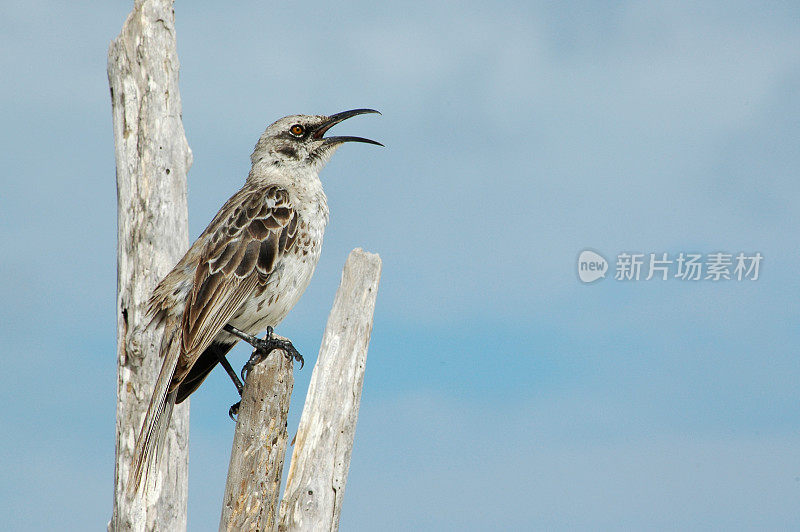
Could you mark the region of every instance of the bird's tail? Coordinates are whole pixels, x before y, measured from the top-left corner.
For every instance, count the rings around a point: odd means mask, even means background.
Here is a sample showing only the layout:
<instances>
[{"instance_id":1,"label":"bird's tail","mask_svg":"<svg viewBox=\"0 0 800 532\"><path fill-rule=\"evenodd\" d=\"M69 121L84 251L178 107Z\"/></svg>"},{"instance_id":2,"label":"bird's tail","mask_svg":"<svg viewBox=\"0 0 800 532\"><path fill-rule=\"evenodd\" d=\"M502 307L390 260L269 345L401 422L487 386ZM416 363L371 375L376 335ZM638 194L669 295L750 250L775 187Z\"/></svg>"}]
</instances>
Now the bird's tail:
<instances>
[{"instance_id":1,"label":"bird's tail","mask_svg":"<svg viewBox=\"0 0 800 532\"><path fill-rule=\"evenodd\" d=\"M163 362L135 448L127 485L129 493L135 494L147 480L148 473L157 469L160 456L168 429L173 409L176 401L178 389L168 392L181 350L180 331L180 320L166 319L160 350L163 358Z\"/></svg>"}]
</instances>

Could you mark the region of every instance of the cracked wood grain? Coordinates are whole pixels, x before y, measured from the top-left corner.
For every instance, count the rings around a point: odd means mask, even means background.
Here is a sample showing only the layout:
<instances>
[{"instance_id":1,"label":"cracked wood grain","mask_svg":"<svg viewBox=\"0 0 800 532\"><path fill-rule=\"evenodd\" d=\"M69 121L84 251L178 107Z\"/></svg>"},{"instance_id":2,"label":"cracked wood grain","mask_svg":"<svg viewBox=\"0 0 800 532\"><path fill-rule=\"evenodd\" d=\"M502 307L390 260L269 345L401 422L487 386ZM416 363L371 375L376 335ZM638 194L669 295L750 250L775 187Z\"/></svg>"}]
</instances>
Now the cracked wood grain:
<instances>
[{"instance_id":1,"label":"cracked wood grain","mask_svg":"<svg viewBox=\"0 0 800 532\"><path fill-rule=\"evenodd\" d=\"M281 503L279 531L337 530L351 457L360 402L368 347L372 329L374 310L381 270L381 261L378 255L355 249L349 255L327 324L298 429L283 499Z\"/></svg>"},{"instance_id":2,"label":"cracked wood grain","mask_svg":"<svg viewBox=\"0 0 800 532\"><path fill-rule=\"evenodd\" d=\"M178 406L173 414L157 479L150 490L142 490L135 498L126 497L126 487L135 443L161 363L158 354L160 330L137 332L147 301L154 286L177 262L188 247L186 177L192 158L181 121L181 102L178 87L178 61L175 36L173 2L168 0L137 0L119 35L109 46L108 67L115 148L118 205L117 346L117 389L114 506L109 531L185 530L188 470L188 403Z\"/></svg>"}]
</instances>

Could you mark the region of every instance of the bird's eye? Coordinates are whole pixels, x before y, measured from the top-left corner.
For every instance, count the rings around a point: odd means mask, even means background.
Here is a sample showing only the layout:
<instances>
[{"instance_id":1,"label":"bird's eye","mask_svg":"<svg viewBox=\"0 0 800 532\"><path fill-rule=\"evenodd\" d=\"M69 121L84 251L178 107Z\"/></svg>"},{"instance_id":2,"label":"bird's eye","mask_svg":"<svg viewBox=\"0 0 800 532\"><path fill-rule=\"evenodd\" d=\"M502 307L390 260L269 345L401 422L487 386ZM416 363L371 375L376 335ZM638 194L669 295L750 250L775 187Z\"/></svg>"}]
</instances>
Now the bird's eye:
<instances>
[{"instance_id":1,"label":"bird's eye","mask_svg":"<svg viewBox=\"0 0 800 532\"><path fill-rule=\"evenodd\" d=\"M291 134L298 137L303 135L305 131L304 127L300 124L296 124L291 126L289 130Z\"/></svg>"}]
</instances>

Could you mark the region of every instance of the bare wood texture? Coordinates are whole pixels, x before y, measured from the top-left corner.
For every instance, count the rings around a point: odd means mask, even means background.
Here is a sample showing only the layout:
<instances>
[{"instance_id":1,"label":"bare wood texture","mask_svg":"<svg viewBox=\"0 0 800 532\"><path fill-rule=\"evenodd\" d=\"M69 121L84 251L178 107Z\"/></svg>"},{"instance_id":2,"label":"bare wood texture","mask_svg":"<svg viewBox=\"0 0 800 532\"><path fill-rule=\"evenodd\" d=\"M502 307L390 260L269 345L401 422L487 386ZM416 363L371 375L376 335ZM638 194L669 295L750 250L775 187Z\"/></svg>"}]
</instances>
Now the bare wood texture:
<instances>
[{"instance_id":1,"label":"bare wood texture","mask_svg":"<svg viewBox=\"0 0 800 532\"><path fill-rule=\"evenodd\" d=\"M171 0L137 0L118 37L109 45L108 72L111 95L117 174L118 208L118 285L117 290L118 348L115 486L114 509L109 529L117 531L142 530L185 530L188 470L188 403L180 405L174 411L157 478L132 499L125 496L134 446L161 363L157 354L161 331L135 332L144 314L146 303L154 286L177 262L188 247L186 176L192 159L181 121L181 103L178 88L179 65L176 47L173 7Z\"/></svg>"},{"instance_id":2,"label":"bare wood texture","mask_svg":"<svg viewBox=\"0 0 800 532\"><path fill-rule=\"evenodd\" d=\"M294 381L292 360L286 357L285 351L275 350L247 375L235 431L219 529L225 531L251 530L264 532L276 530L278 502L287 442L287 418Z\"/></svg>"},{"instance_id":3,"label":"bare wood texture","mask_svg":"<svg viewBox=\"0 0 800 532\"><path fill-rule=\"evenodd\" d=\"M279 531L316 530L337 531L352 450L363 382L367 353L373 322L373 315L381 269L381 261L378 255L355 249L349 255L327 324L317 361L312 376L296 439L281 509Z\"/></svg>"}]
</instances>

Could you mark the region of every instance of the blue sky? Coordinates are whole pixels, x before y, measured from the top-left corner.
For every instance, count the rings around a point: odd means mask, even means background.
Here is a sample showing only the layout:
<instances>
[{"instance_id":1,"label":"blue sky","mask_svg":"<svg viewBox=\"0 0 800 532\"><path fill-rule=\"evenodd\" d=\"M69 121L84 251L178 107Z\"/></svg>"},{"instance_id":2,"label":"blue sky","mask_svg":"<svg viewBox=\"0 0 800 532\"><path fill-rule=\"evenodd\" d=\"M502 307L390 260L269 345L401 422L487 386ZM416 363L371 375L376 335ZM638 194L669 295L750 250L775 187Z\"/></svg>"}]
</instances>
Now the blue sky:
<instances>
[{"instance_id":1,"label":"blue sky","mask_svg":"<svg viewBox=\"0 0 800 532\"><path fill-rule=\"evenodd\" d=\"M679 529L800 527L800 339L797 267L800 190L800 28L796 3L703 2L702 7L652 3L410 3L388 7L376 2L290 4L178 2L176 9L184 125L195 159L189 175L189 232L194 238L246 177L251 149L265 126L283 115L374 107L384 113L343 123L337 131L379 139L388 147L344 146L322 173L332 213L320 266L304 298L279 329L313 362L345 257L356 246L382 254L384 267L341 529L442 530L617 528ZM94 6L37 1L0 7L0 151L4 165L0 203L0 247L5 250L0 284L0 335L4 348L0 393L0 512L13 530L103 528L110 516L113 487L116 203L112 131L105 65L108 42L116 36L130 7L126 1ZM576 276L576 256L589 247L613 262L619 252L760 252L764 258L758 282L603 281L583 286ZM189 530L216 530L233 428L226 414L235 392L220 371L192 397ZM289 427L296 427L311 370L298 371ZM240 347L232 358L240 366L249 352Z\"/></svg>"}]
</instances>

